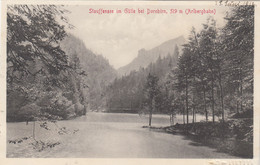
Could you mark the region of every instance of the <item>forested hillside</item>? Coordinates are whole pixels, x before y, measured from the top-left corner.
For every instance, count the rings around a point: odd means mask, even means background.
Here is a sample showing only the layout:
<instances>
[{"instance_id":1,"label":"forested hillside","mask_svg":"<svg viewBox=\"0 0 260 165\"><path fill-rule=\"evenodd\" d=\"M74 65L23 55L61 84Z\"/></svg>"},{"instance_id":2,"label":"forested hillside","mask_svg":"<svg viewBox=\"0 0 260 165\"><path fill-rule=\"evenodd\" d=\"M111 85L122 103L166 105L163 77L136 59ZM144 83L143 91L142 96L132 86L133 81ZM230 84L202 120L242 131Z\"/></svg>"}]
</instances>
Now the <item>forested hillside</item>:
<instances>
[{"instance_id":1,"label":"forested hillside","mask_svg":"<svg viewBox=\"0 0 260 165\"><path fill-rule=\"evenodd\" d=\"M146 83L146 77L150 74L156 75L160 79L159 84L162 85L166 83L168 74L170 74L172 68L176 67L178 59L179 53L179 49L177 45L173 46L174 48L171 56L169 53L168 56L161 58L160 55L154 63L150 63L147 68L140 67L139 71L132 71L129 75L118 78L109 86L108 86L106 91L107 103L107 110L111 112L117 112L115 111L135 113L142 110L146 109L146 97L144 92ZM162 88L163 91L168 89ZM167 109L162 109L165 110Z\"/></svg>"},{"instance_id":2,"label":"forested hillside","mask_svg":"<svg viewBox=\"0 0 260 165\"><path fill-rule=\"evenodd\" d=\"M110 83L116 78L117 74L116 70L110 65L107 59L106 59L101 55L97 55L90 50L86 48L86 47L82 40L81 40L70 34L61 42L61 46L64 51L69 55L69 59L73 60L73 59L77 61L77 66L81 68L85 73L87 75L84 79L84 81L88 83L87 84L88 88L85 89L87 94L89 109L93 110L97 110L104 107L105 102L104 95L104 90L106 86Z\"/></svg>"}]
</instances>

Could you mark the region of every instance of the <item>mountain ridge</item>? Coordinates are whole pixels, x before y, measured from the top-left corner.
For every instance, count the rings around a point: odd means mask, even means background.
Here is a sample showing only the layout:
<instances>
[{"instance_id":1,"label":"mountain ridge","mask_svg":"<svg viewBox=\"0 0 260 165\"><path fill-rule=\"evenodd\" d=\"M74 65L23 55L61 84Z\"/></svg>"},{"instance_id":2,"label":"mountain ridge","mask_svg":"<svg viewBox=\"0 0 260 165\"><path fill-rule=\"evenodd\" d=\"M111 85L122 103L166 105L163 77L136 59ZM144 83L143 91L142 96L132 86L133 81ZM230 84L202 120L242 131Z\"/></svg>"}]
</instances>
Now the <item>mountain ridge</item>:
<instances>
[{"instance_id":1,"label":"mountain ridge","mask_svg":"<svg viewBox=\"0 0 260 165\"><path fill-rule=\"evenodd\" d=\"M151 62L155 62L158 58L159 56L164 57L168 56L166 55L171 55L174 53L176 46L180 48L178 49L181 50L181 46L184 44L185 40L183 36L179 36L179 37L166 41L159 45L151 49L147 50L143 48L138 51L138 54L136 58L134 59L128 64L124 66L117 69L117 71L120 76L127 75L132 71L134 70L138 70L141 67L147 67Z\"/></svg>"}]
</instances>

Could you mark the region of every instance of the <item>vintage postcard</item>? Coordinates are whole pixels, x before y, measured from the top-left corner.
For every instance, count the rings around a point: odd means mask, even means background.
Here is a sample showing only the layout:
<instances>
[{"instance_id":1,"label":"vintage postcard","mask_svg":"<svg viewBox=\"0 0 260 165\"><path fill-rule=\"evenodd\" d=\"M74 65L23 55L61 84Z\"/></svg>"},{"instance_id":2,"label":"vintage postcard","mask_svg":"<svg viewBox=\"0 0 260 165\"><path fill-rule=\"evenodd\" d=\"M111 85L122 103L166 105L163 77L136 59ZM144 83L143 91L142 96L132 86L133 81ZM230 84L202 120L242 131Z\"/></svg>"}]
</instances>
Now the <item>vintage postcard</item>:
<instances>
[{"instance_id":1,"label":"vintage postcard","mask_svg":"<svg viewBox=\"0 0 260 165\"><path fill-rule=\"evenodd\" d=\"M255 1L97 1L14 1L2 0L1 5L1 60L0 147L0 164L84 164L168 164L255 165L259 164L259 67L259 27L260 3Z\"/></svg>"}]
</instances>

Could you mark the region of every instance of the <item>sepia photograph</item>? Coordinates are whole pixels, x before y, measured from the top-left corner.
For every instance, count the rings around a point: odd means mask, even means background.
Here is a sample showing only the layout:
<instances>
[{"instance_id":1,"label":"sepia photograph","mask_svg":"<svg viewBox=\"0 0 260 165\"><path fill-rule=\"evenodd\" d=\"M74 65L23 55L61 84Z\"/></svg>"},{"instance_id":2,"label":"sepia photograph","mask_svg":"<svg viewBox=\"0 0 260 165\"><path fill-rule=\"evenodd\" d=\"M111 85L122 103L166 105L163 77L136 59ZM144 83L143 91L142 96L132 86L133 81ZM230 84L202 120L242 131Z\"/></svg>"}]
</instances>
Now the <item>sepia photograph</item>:
<instances>
[{"instance_id":1,"label":"sepia photograph","mask_svg":"<svg viewBox=\"0 0 260 165\"><path fill-rule=\"evenodd\" d=\"M5 41L6 45L6 101L6 158L103 158L188 159L254 159L254 141L255 128L254 119L256 112L254 102L255 28L255 13L256 5L252 2L244 3L240 2L216 1L210 5L182 4L131 3L127 4L89 3L84 4L70 3L47 4L35 3L7 4L4 12L6 25Z\"/></svg>"}]
</instances>

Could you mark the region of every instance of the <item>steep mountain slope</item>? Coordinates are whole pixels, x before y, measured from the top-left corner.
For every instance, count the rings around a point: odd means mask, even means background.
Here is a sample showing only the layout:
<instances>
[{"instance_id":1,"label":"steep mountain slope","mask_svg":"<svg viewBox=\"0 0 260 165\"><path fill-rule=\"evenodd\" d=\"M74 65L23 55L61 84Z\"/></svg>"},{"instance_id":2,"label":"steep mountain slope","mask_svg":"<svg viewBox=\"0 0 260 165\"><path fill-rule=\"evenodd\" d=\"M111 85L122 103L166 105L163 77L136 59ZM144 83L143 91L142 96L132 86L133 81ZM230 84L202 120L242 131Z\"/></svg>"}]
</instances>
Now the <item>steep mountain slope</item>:
<instances>
[{"instance_id":1,"label":"steep mountain slope","mask_svg":"<svg viewBox=\"0 0 260 165\"><path fill-rule=\"evenodd\" d=\"M104 101L102 97L103 95L103 88L109 83L114 80L114 79L117 75L116 71L102 55L98 55L94 54L91 50L87 49L83 41L70 34L69 36L65 38L61 44L62 49L69 55L69 58L76 58L79 62L81 69L85 71L87 75L86 77L86 81L89 87L87 92L88 94L88 99L89 105L91 109L97 109L101 107Z\"/></svg>"},{"instance_id":2,"label":"steep mountain slope","mask_svg":"<svg viewBox=\"0 0 260 165\"><path fill-rule=\"evenodd\" d=\"M148 50L142 49L138 51L138 56L130 63L129 64L118 69L118 72L120 76L129 74L132 70L137 70L141 67L147 67L151 62L155 62L158 58L159 56L164 57L165 57L168 55L172 55L175 50L176 46L180 47L179 48L180 51L181 49L181 45L183 45L185 41L184 37L182 36L179 37L168 41L167 41L156 47L150 50Z\"/></svg>"}]
</instances>

